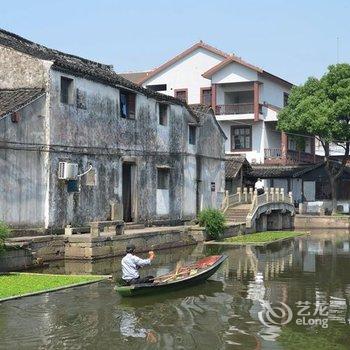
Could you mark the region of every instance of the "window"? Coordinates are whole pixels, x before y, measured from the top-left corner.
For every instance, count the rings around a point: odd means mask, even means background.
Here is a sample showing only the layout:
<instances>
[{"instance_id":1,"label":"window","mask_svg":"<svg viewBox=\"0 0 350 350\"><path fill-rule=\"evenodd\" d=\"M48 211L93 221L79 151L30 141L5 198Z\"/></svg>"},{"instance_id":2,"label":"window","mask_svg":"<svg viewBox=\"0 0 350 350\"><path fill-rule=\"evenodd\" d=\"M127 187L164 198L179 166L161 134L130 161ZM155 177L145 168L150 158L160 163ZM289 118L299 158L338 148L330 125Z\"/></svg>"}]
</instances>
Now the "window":
<instances>
[{"instance_id":1,"label":"window","mask_svg":"<svg viewBox=\"0 0 350 350\"><path fill-rule=\"evenodd\" d=\"M292 136L288 136L288 150L297 151L297 142L296 138Z\"/></svg>"},{"instance_id":2,"label":"window","mask_svg":"<svg viewBox=\"0 0 350 350\"><path fill-rule=\"evenodd\" d=\"M211 88L201 88L201 94L200 98L201 104L208 105L206 106L211 106Z\"/></svg>"},{"instance_id":3,"label":"window","mask_svg":"<svg viewBox=\"0 0 350 350\"><path fill-rule=\"evenodd\" d=\"M327 200L331 199L331 190L330 183L326 180L328 179L317 179L316 183L316 187L315 191L316 191L315 195L315 199L318 200Z\"/></svg>"},{"instance_id":4,"label":"window","mask_svg":"<svg viewBox=\"0 0 350 350\"><path fill-rule=\"evenodd\" d=\"M251 150L252 136L252 130L251 126L247 126L245 127L231 127L231 149L232 151L241 150Z\"/></svg>"},{"instance_id":5,"label":"window","mask_svg":"<svg viewBox=\"0 0 350 350\"><path fill-rule=\"evenodd\" d=\"M289 94L284 92L283 95L283 105L284 107L288 105L288 102Z\"/></svg>"},{"instance_id":6,"label":"window","mask_svg":"<svg viewBox=\"0 0 350 350\"><path fill-rule=\"evenodd\" d=\"M168 121L168 105L166 104L159 103L159 124L165 126L167 125Z\"/></svg>"},{"instance_id":7,"label":"window","mask_svg":"<svg viewBox=\"0 0 350 350\"><path fill-rule=\"evenodd\" d=\"M185 102L187 102L188 97L188 93L187 89L177 89L175 90L174 91L174 96L179 99Z\"/></svg>"},{"instance_id":8,"label":"window","mask_svg":"<svg viewBox=\"0 0 350 350\"><path fill-rule=\"evenodd\" d=\"M167 168L158 168L157 171L157 189L161 189L164 190L169 189L169 180L170 178L169 173L169 169Z\"/></svg>"},{"instance_id":9,"label":"window","mask_svg":"<svg viewBox=\"0 0 350 350\"><path fill-rule=\"evenodd\" d=\"M196 144L196 127L193 125L189 125L189 144L194 145Z\"/></svg>"},{"instance_id":10,"label":"window","mask_svg":"<svg viewBox=\"0 0 350 350\"><path fill-rule=\"evenodd\" d=\"M166 91L167 89L167 84L157 84L153 85L147 85L146 88L147 88L154 91Z\"/></svg>"},{"instance_id":11,"label":"window","mask_svg":"<svg viewBox=\"0 0 350 350\"><path fill-rule=\"evenodd\" d=\"M65 77L61 77L60 98L61 103L68 104L72 104L73 102L73 79L72 79Z\"/></svg>"},{"instance_id":12,"label":"window","mask_svg":"<svg viewBox=\"0 0 350 350\"><path fill-rule=\"evenodd\" d=\"M136 94L131 92L125 91L120 91L120 113L122 118L126 118L133 119L135 118L136 96Z\"/></svg>"}]
</instances>

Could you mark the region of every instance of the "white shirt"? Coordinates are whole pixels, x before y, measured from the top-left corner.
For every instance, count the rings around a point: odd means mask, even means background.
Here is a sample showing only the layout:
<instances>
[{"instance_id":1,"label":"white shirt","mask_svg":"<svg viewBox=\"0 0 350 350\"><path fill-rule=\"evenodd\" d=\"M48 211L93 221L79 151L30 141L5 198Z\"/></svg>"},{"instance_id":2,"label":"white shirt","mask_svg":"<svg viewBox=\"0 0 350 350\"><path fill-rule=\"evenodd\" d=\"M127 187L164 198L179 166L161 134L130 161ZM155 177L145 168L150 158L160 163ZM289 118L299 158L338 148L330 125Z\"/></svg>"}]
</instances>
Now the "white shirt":
<instances>
[{"instance_id":1,"label":"white shirt","mask_svg":"<svg viewBox=\"0 0 350 350\"><path fill-rule=\"evenodd\" d=\"M128 281L132 279L139 278L138 268L151 264L151 260L149 259L142 259L130 253L128 253L128 254L124 256L121 262L122 268L122 279Z\"/></svg>"},{"instance_id":2,"label":"white shirt","mask_svg":"<svg viewBox=\"0 0 350 350\"><path fill-rule=\"evenodd\" d=\"M264 185L262 181L257 181L255 184L255 189L258 189L256 190L260 189L264 189Z\"/></svg>"}]
</instances>

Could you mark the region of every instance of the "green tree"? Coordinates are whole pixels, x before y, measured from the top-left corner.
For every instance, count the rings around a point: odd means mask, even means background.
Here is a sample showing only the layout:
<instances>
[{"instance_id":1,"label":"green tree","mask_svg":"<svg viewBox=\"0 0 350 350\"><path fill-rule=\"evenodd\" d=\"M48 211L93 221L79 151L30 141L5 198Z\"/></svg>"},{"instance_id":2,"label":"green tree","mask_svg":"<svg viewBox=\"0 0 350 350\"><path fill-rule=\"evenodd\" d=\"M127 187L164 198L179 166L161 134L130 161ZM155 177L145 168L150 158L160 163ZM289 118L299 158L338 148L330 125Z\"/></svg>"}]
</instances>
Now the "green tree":
<instances>
[{"instance_id":1,"label":"green tree","mask_svg":"<svg viewBox=\"0 0 350 350\"><path fill-rule=\"evenodd\" d=\"M329 66L327 72L319 79L311 77L302 85L293 87L288 100L288 105L279 112L278 121L278 129L293 134L314 136L319 140L323 147L325 155L324 160L331 187L333 207L333 214L336 210L337 194L337 184L339 179L343 173L346 163L349 159L350 135L350 64L339 64ZM334 144L344 148L342 159L335 161L330 152L330 146Z\"/></svg>"}]
</instances>

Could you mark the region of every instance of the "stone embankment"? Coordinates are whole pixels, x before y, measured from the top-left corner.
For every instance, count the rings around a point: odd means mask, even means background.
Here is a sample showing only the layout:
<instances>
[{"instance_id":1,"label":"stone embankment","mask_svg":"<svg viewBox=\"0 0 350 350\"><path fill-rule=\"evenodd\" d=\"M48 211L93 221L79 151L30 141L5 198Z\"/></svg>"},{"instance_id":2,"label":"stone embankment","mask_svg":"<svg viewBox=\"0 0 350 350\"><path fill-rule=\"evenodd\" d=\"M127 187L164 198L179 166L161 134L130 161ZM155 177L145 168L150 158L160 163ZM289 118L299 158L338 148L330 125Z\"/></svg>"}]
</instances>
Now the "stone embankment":
<instances>
[{"instance_id":1,"label":"stone embankment","mask_svg":"<svg viewBox=\"0 0 350 350\"><path fill-rule=\"evenodd\" d=\"M127 225L129 229L125 229L122 234L116 234L116 232L99 232L99 234L46 235L27 237L14 237L9 239L7 243L7 250L3 256L0 256L0 272L7 271L24 270L48 261L68 259L77 260L92 260L113 257L123 255L127 244L132 243L136 245L139 252L143 251L164 249L192 245L205 240L208 238L204 228L197 226L143 227L134 226L131 230ZM234 223L230 223L223 237L231 237L244 232L245 224Z\"/></svg>"}]
</instances>

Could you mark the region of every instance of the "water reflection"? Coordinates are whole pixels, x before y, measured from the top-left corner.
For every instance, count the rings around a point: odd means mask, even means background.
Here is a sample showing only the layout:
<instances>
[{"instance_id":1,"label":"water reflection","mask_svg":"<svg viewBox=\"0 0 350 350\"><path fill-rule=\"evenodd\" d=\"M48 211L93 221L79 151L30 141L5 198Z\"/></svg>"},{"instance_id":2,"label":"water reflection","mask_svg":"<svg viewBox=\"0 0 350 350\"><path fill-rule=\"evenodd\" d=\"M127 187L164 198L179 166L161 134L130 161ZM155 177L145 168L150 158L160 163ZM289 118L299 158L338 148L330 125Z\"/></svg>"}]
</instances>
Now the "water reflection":
<instances>
[{"instance_id":1,"label":"water reflection","mask_svg":"<svg viewBox=\"0 0 350 350\"><path fill-rule=\"evenodd\" d=\"M230 257L212 279L201 285L166 294L126 299L122 299L114 292L112 283L108 282L0 304L0 349L7 349L62 349L94 349L98 348L155 349L278 349L311 348L321 340L320 349L328 348L347 349L350 342L349 330L350 312L349 304L350 284L350 242L348 234L334 233L314 233L288 242L275 244L265 247L244 247L198 246L160 252L155 264L146 273L159 274L171 270L179 260L186 262L195 260L205 254L225 253ZM329 307L328 329L312 326L301 327L292 322L285 326L266 327L259 321L258 314L267 300L272 303L283 302L290 306L295 316L299 310L296 303L300 301L309 301L313 306L327 303ZM119 274L120 259L108 259L92 263L72 262L50 264L46 271L58 273L76 273Z\"/></svg>"}]
</instances>

